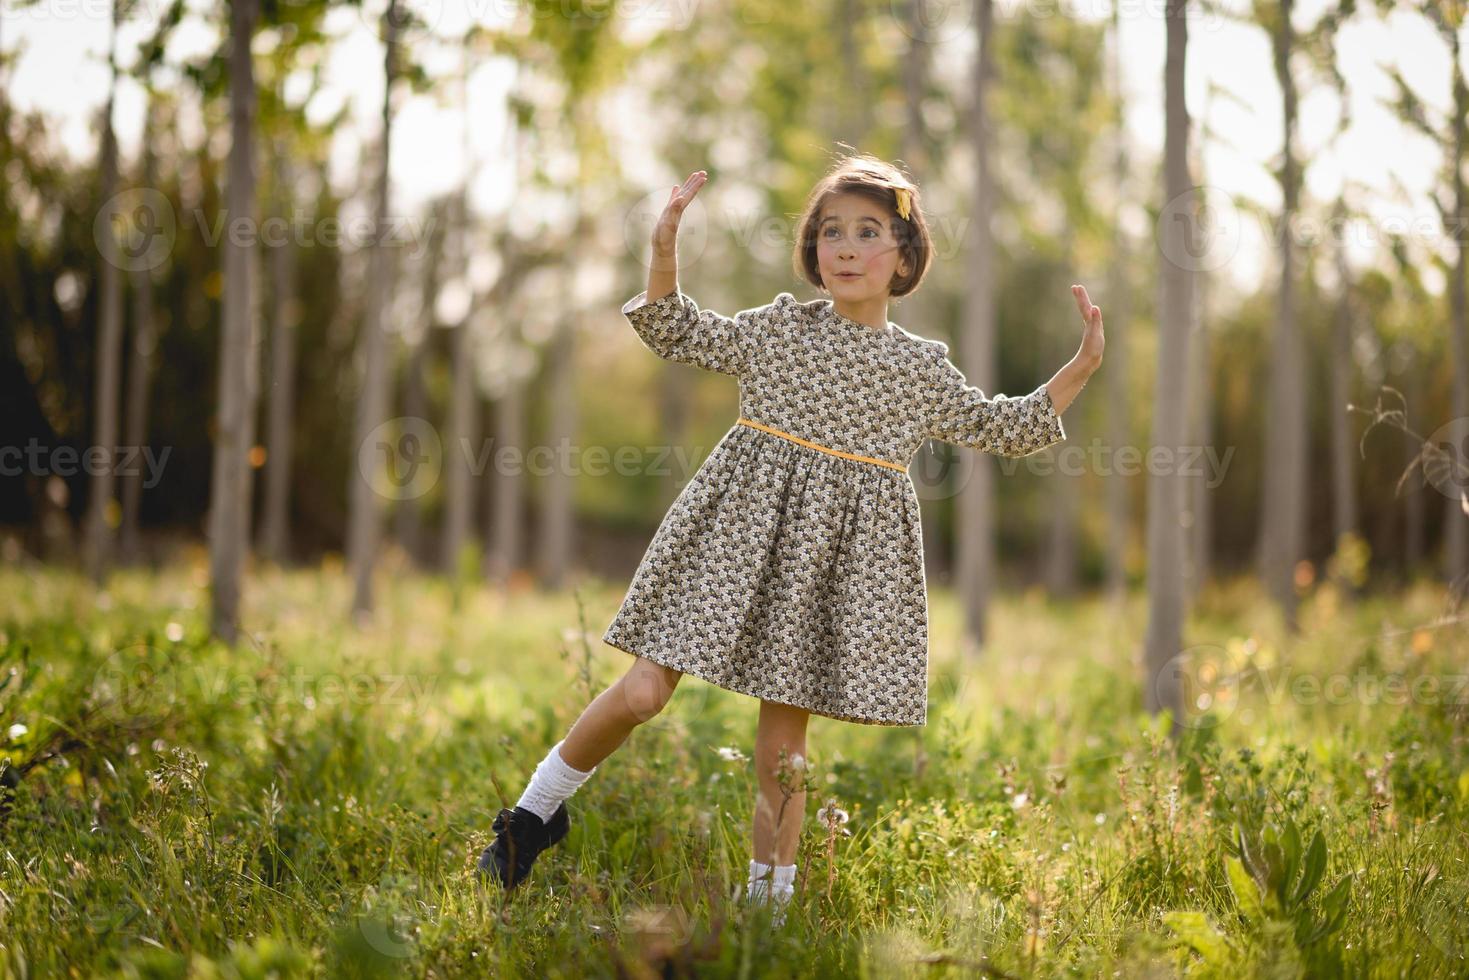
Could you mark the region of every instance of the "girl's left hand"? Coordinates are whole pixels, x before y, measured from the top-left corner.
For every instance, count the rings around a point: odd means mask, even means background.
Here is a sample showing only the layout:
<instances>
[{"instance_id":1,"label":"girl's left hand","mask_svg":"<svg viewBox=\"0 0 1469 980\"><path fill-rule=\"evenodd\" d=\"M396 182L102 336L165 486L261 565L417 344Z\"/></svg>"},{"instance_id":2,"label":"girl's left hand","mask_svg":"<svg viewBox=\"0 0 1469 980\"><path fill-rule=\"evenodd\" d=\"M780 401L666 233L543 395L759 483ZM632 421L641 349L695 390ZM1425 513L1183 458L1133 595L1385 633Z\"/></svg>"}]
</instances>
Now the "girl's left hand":
<instances>
[{"instance_id":1,"label":"girl's left hand","mask_svg":"<svg viewBox=\"0 0 1469 980\"><path fill-rule=\"evenodd\" d=\"M1077 357L1094 371L1101 365L1105 343L1102 317L1100 308L1092 304L1084 286L1078 284L1070 287L1084 321L1084 329L1082 341Z\"/></svg>"}]
</instances>

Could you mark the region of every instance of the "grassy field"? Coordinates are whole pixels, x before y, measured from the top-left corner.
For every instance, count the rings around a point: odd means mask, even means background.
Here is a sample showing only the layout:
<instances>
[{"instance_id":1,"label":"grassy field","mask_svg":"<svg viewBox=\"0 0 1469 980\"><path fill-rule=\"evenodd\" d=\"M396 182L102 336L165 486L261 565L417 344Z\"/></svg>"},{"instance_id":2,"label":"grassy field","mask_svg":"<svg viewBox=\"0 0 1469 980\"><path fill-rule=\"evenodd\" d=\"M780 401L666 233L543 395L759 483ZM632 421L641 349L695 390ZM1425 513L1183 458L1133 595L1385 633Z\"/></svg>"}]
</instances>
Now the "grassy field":
<instances>
[{"instance_id":1,"label":"grassy field","mask_svg":"<svg viewBox=\"0 0 1469 980\"><path fill-rule=\"evenodd\" d=\"M865 976L1463 976L1469 973L1469 746L1465 624L1441 624L1442 590L1427 586L1354 605L1326 586L1304 599L1302 638L1290 641L1250 581L1211 590L1188 626L1184 666L1195 706L1177 749L1140 709L1145 601L1056 603L1039 590L1007 597L993 608L991 651L977 663L959 659L954 597L934 592L930 723L923 729L886 729L813 718L808 815L790 920L778 931L742 903L754 778L749 756L758 703L693 680L572 798L572 834L538 863L532 885L511 899L476 885L472 871L492 821L587 700L629 663L599 639L626 583L593 582L566 593L508 595L385 570L379 624L362 632L344 625L350 586L339 568L253 574L244 615L251 635L232 650L207 639L207 571L202 555L165 573L120 572L104 594L67 572L12 566L0 571L3 733L7 738L0 892L0 964L6 976ZM830 798L851 817L842 827L824 827L814 815Z\"/></svg>"}]
</instances>

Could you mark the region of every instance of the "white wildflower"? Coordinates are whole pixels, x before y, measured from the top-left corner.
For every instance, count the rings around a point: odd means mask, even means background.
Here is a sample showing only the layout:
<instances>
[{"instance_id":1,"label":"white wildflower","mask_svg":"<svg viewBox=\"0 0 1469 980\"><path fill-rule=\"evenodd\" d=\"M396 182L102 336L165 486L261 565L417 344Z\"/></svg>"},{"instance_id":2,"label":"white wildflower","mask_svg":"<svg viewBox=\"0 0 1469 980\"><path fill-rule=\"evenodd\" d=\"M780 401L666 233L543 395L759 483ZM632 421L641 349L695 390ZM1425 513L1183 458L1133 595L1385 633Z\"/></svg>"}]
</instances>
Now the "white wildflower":
<instances>
[{"instance_id":1,"label":"white wildflower","mask_svg":"<svg viewBox=\"0 0 1469 980\"><path fill-rule=\"evenodd\" d=\"M723 760L732 762L739 761L745 761L747 757L736 747L717 747L715 750Z\"/></svg>"},{"instance_id":2,"label":"white wildflower","mask_svg":"<svg viewBox=\"0 0 1469 980\"><path fill-rule=\"evenodd\" d=\"M816 819L830 830L836 830L840 828L840 832L845 835L850 835L850 831L843 827L850 819L849 814L837 806L837 801L833 798L829 798L825 804L817 811Z\"/></svg>"}]
</instances>

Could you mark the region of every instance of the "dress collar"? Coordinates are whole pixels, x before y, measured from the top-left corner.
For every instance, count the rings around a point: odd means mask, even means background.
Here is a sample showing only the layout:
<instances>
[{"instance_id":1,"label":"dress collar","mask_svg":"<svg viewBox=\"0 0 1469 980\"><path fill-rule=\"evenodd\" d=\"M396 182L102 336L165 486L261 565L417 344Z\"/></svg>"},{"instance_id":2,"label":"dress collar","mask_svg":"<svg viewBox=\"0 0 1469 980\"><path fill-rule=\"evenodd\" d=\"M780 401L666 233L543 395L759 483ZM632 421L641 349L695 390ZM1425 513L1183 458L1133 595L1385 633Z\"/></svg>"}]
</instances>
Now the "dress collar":
<instances>
[{"instance_id":1,"label":"dress collar","mask_svg":"<svg viewBox=\"0 0 1469 980\"><path fill-rule=\"evenodd\" d=\"M894 325L890 322L881 330L875 328L868 324L850 318L836 311L833 300L821 300L825 305L826 314L831 318L842 324L858 328L875 337L889 337L895 335Z\"/></svg>"}]
</instances>

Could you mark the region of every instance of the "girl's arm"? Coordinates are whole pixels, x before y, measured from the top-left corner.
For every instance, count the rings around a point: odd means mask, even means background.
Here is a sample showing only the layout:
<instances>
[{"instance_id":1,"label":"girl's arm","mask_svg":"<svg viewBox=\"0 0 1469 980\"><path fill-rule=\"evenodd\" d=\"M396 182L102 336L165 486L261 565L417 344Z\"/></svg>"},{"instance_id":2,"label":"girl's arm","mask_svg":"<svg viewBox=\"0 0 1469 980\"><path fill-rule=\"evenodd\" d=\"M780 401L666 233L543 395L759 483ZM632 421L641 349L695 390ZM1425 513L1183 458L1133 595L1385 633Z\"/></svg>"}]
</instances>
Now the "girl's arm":
<instances>
[{"instance_id":1,"label":"girl's arm","mask_svg":"<svg viewBox=\"0 0 1469 980\"><path fill-rule=\"evenodd\" d=\"M946 347L940 344L925 370L924 391L930 414L927 434L932 438L1006 457L1024 457L1064 440L1066 434L1047 386L1041 386L1026 396L986 395L981 389L968 383L967 378L945 355Z\"/></svg>"},{"instance_id":2,"label":"girl's arm","mask_svg":"<svg viewBox=\"0 0 1469 980\"><path fill-rule=\"evenodd\" d=\"M933 413L929 429L930 437L1006 456L1017 457L1029 455L1067 438L1059 416L1073 402L1091 375L1101 366L1104 346L1103 322L1100 309L1092 304L1084 286L1072 285L1072 293L1084 322L1083 338L1077 354L1044 385L1028 395L1018 398L999 395L988 399L979 388L969 385L964 375L946 358L947 346L938 341L925 379Z\"/></svg>"},{"instance_id":3,"label":"girl's arm","mask_svg":"<svg viewBox=\"0 0 1469 980\"><path fill-rule=\"evenodd\" d=\"M647 290L625 303L622 310L645 345L660 357L737 377L747 374L759 324L774 304L739 312L732 318L701 308L679 289L677 279L677 233L683 212L707 179L707 172L694 171L681 187L674 187L654 229Z\"/></svg>"},{"instance_id":4,"label":"girl's arm","mask_svg":"<svg viewBox=\"0 0 1469 980\"><path fill-rule=\"evenodd\" d=\"M664 359L688 364L707 370L739 377L748 374L754 352L776 306L786 300L794 302L792 294L782 293L772 304L739 312L733 318L701 308L675 286L672 291L650 302L651 290L634 296L621 309L646 347Z\"/></svg>"},{"instance_id":5,"label":"girl's arm","mask_svg":"<svg viewBox=\"0 0 1469 980\"><path fill-rule=\"evenodd\" d=\"M1095 369L1080 360L1079 354L1059 370L1045 386L1058 414L1063 413L1075 399Z\"/></svg>"},{"instance_id":6,"label":"girl's arm","mask_svg":"<svg viewBox=\"0 0 1469 980\"><path fill-rule=\"evenodd\" d=\"M707 180L707 173L701 170L690 175L682 186L672 188L670 197L657 221L653 232L648 287L645 294L648 302L652 303L677 290L677 235L683 212Z\"/></svg>"}]
</instances>

